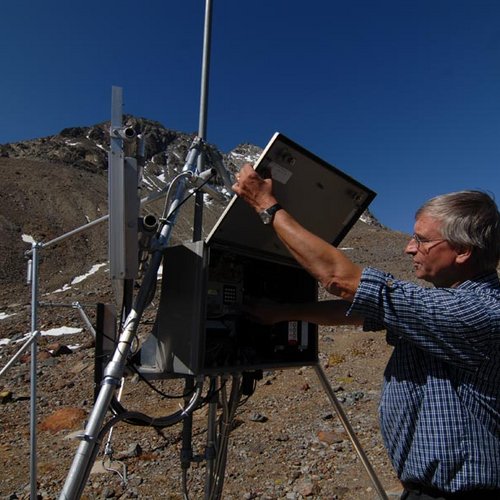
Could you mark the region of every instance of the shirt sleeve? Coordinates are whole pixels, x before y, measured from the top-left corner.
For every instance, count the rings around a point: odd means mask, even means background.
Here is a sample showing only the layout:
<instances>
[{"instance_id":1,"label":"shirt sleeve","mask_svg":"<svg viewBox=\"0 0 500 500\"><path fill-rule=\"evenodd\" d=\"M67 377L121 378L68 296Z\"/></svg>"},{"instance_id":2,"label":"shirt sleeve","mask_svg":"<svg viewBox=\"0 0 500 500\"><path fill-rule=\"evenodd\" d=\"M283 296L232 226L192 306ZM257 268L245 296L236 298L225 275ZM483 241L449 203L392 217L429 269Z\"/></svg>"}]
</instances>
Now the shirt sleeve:
<instances>
[{"instance_id":1,"label":"shirt sleeve","mask_svg":"<svg viewBox=\"0 0 500 500\"><path fill-rule=\"evenodd\" d=\"M387 329L388 335L411 342L418 347L450 363L459 364L478 365L487 358L491 348L493 327L487 304L471 290L458 288L425 288L412 283L395 279L392 275L370 267L363 269L361 281L348 314L355 313L365 318L364 329L373 330Z\"/></svg>"}]
</instances>

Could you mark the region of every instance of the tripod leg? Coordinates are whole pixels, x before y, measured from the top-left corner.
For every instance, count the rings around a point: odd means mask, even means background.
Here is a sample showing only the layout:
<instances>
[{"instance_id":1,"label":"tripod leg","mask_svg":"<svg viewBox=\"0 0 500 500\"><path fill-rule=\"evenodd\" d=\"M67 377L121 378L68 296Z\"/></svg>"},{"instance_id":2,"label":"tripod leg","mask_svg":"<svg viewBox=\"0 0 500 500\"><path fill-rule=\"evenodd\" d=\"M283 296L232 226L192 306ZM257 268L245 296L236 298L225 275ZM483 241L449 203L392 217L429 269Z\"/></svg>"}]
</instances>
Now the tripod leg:
<instances>
[{"instance_id":1,"label":"tripod leg","mask_svg":"<svg viewBox=\"0 0 500 500\"><path fill-rule=\"evenodd\" d=\"M85 433L78 448L59 499L70 500L80 498L82 492L99 449L99 443L98 436L115 391L120 385L130 347L136 331L138 318L137 312L133 309L129 314L127 321L112 359L106 368L102 387L99 392L98 397L85 429Z\"/></svg>"},{"instance_id":2,"label":"tripod leg","mask_svg":"<svg viewBox=\"0 0 500 500\"><path fill-rule=\"evenodd\" d=\"M366 455L340 403L336 397L334 392L323 370L319 364L314 366L317 375L330 401L335 409L337 414L353 445L357 454L366 470L379 496L383 500L387 500L388 498L382 485L379 480Z\"/></svg>"},{"instance_id":3,"label":"tripod leg","mask_svg":"<svg viewBox=\"0 0 500 500\"><path fill-rule=\"evenodd\" d=\"M0 377L7 372L10 367L18 360L26 349L36 341L41 331L34 331L28 339L18 351L0 371Z\"/></svg>"}]
</instances>

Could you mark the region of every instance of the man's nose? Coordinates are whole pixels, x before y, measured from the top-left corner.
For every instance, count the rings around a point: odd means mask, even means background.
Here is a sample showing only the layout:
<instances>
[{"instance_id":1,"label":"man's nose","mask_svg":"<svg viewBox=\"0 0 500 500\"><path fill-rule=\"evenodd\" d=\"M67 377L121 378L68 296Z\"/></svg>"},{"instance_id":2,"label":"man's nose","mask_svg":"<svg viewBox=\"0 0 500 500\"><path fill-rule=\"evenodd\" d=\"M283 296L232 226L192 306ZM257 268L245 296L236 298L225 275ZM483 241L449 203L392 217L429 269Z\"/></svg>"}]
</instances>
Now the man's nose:
<instances>
[{"instance_id":1,"label":"man's nose","mask_svg":"<svg viewBox=\"0 0 500 500\"><path fill-rule=\"evenodd\" d=\"M416 254L418 249L418 245L415 239L412 237L407 244L404 251L408 254Z\"/></svg>"}]
</instances>

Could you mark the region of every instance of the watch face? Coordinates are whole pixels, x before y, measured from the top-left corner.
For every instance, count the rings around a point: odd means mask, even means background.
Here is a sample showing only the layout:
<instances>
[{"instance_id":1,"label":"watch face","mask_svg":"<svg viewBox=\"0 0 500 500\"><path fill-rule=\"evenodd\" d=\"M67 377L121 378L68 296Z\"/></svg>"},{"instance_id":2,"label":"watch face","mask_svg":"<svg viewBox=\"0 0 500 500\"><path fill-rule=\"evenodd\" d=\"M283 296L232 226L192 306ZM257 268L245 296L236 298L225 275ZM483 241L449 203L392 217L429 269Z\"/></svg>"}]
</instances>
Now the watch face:
<instances>
[{"instance_id":1,"label":"watch face","mask_svg":"<svg viewBox=\"0 0 500 500\"><path fill-rule=\"evenodd\" d=\"M276 204L261 212L259 214L263 223L267 225L271 223L273 219L276 212L282 208L280 204L276 202Z\"/></svg>"},{"instance_id":2,"label":"watch face","mask_svg":"<svg viewBox=\"0 0 500 500\"><path fill-rule=\"evenodd\" d=\"M267 209L259 214L261 219L264 224L270 224L272 220L273 216L267 212Z\"/></svg>"}]
</instances>

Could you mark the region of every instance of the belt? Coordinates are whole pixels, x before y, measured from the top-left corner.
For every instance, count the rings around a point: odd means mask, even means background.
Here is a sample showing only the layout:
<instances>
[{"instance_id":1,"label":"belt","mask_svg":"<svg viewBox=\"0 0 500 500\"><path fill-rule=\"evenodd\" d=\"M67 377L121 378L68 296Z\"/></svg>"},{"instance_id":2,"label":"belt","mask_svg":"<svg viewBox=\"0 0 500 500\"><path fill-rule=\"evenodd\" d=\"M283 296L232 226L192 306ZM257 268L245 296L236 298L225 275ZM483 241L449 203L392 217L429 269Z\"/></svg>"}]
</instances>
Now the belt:
<instances>
[{"instance_id":1,"label":"belt","mask_svg":"<svg viewBox=\"0 0 500 500\"><path fill-rule=\"evenodd\" d=\"M478 488L460 492L451 493L416 483L403 483L403 486L407 492L419 495L426 496L430 498L449 500L498 500L500 497L500 489L490 489Z\"/></svg>"}]
</instances>

